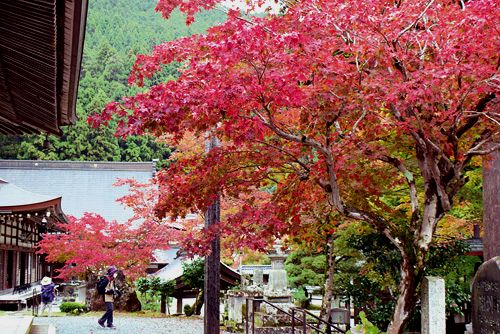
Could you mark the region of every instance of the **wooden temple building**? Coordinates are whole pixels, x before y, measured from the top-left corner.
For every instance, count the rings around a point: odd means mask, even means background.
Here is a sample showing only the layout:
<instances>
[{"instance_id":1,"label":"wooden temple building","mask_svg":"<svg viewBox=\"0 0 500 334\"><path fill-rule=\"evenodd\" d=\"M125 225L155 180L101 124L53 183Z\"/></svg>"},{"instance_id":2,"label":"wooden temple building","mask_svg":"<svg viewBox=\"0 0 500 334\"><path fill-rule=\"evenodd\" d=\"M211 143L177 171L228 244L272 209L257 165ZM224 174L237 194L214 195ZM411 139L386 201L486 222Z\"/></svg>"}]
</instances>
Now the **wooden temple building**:
<instances>
[{"instance_id":1,"label":"wooden temple building","mask_svg":"<svg viewBox=\"0 0 500 334\"><path fill-rule=\"evenodd\" d=\"M13 135L43 133L61 135L61 126L73 124L76 120L76 99L81 63L87 11L87 0L9 0L0 2L0 134ZM61 198L40 195L18 187L0 178L0 304L27 302L32 285L52 270L36 252L36 243L41 239L41 233L55 231L51 228L57 222L66 220L61 208Z\"/></svg>"},{"instance_id":2,"label":"wooden temple building","mask_svg":"<svg viewBox=\"0 0 500 334\"><path fill-rule=\"evenodd\" d=\"M61 209L61 197L52 197L36 194L18 187L0 178L0 304L26 304L33 295L33 289L43 276L53 276L53 268L46 262L43 256L36 253L37 245L44 233L61 233L60 229L56 228L56 224L66 222L66 218Z\"/></svg>"}]
</instances>

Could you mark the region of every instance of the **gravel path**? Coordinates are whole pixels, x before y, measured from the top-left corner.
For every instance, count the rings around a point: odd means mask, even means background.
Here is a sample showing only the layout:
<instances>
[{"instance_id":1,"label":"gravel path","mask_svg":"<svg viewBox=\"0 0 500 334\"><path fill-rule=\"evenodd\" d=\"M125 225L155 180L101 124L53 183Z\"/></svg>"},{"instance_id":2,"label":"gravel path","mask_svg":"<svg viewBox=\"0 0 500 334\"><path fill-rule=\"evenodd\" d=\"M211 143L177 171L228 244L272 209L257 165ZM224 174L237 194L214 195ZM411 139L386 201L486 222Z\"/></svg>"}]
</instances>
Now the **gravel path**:
<instances>
[{"instance_id":1,"label":"gravel path","mask_svg":"<svg viewBox=\"0 0 500 334\"><path fill-rule=\"evenodd\" d=\"M143 334L203 334L203 320L194 318L178 318L174 317L166 318L152 318L117 316L115 315L114 323L117 328L116 330L104 329L97 324L98 317L84 316L44 317L38 317L34 319L34 324L53 324L57 330L57 334L98 334L102 333Z\"/></svg>"}]
</instances>

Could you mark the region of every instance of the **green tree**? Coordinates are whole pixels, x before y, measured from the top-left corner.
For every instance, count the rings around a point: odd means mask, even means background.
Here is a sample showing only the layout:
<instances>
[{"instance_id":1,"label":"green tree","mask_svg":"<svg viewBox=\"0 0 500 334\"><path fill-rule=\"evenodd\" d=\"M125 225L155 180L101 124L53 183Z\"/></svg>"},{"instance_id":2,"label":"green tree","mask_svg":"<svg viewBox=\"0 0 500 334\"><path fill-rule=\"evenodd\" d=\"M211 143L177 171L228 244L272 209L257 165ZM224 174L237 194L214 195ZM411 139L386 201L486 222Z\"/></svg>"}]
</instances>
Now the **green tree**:
<instances>
[{"instance_id":1,"label":"green tree","mask_svg":"<svg viewBox=\"0 0 500 334\"><path fill-rule=\"evenodd\" d=\"M107 131L91 129L86 120L90 113L99 112L107 102L117 100L123 96L136 94L140 89L128 85L129 72L137 54L150 52L152 46L166 40L170 40L193 33L201 33L211 26L224 20L225 14L215 11L200 13L198 21L188 28L182 15L177 11L168 21L163 20L160 15L154 12L156 0L98 0L89 2L83 57L77 103L77 113L78 119L75 125L63 128L62 136L30 135L14 137L0 136L0 159L67 160L136 161L166 160L172 152L170 148L150 137L136 137L124 139L114 137L114 124ZM169 64L145 86L173 79L177 76L178 64Z\"/></svg>"},{"instance_id":2,"label":"green tree","mask_svg":"<svg viewBox=\"0 0 500 334\"><path fill-rule=\"evenodd\" d=\"M190 262L184 262L182 265L183 269L183 273L182 278L185 285L191 288L198 289L199 291L195 302L192 308L194 309L194 313L198 315L201 313L201 309L203 305L204 295L204 259L200 258Z\"/></svg>"},{"instance_id":3,"label":"green tree","mask_svg":"<svg viewBox=\"0 0 500 334\"><path fill-rule=\"evenodd\" d=\"M285 263L285 268L287 272L289 284L291 288L300 288L306 285L317 286L323 287L325 281L326 261L326 256L323 254L317 254L308 252L302 248L291 253L288 257Z\"/></svg>"}]
</instances>

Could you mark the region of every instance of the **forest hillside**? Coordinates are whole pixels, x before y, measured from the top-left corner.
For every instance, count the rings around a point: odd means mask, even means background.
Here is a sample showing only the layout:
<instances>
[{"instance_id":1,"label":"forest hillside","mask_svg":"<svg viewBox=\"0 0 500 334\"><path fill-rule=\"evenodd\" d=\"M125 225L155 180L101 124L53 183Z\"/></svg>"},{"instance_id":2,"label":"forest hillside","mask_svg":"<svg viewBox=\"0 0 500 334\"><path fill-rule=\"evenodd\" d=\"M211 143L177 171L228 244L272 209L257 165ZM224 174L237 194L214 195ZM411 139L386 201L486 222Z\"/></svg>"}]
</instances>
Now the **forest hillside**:
<instances>
[{"instance_id":1,"label":"forest hillside","mask_svg":"<svg viewBox=\"0 0 500 334\"><path fill-rule=\"evenodd\" d=\"M184 36L203 32L209 27L225 20L225 14L218 11L200 13L195 23L189 26L185 26L185 18L177 11L169 20L165 20L154 10L157 0L94 0L89 2L82 66L78 93L77 108L78 119L77 124L64 128L62 137L42 134L16 137L0 136L0 159L84 160L105 161L150 161L154 159L168 159L171 149L147 137L115 138L113 128L92 129L86 122L87 115L100 110L107 103L125 95L133 94L138 88L128 86L127 81L131 68L137 54L149 52L153 45ZM165 80L176 77L176 70L174 66L166 67L161 75L153 80Z\"/></svg>"}]
</instances>

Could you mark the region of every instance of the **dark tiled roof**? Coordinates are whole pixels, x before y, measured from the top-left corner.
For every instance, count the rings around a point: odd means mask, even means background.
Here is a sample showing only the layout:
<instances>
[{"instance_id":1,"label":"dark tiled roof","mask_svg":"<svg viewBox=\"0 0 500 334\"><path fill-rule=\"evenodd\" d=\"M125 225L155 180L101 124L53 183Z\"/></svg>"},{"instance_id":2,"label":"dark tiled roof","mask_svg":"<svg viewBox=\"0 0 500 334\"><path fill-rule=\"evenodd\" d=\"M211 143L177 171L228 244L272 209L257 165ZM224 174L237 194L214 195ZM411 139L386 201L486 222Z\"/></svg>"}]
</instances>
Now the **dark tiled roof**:
<instances>
[{"instance_id":1,"label":"dark tiled roof","mask_svg":"<svg viewBox=\"0 0 500 334\"><path fill-rule=\"evenodd\" d=\"M134 171L151 172L154 168L154 162L113 162L91 161L58 161L36 160L0 160L0 169L34 169L38 170L49 169L58 169L65 170L63 169L76 170L104 170L127 171Z\"/></svg>"},{"instance_id":2,"label":"dark tiled roof","mask_svg":"<svg viewBox=\"0 0 500 334\"><path fill-rule=\"evenodd\" d=\"M32 192L48 196L62 196L62 209L67 215L82 216L84 212L92 212L97 213L109 220L115 219L120 222L128 220L132 215L132 211L115 201L128 193L127 187L114 187L117 178L133 178L141 182L145 182L152 177L154 171L152 163L129 163L95 162L42 161L22 161L0 160L0 178Z\"/></svg>"},{"instance_id":3,"label":"dark tiled roof","mask_svg":"<svg viewBox=\"0 0 500 334\"><path fill-rule=\"evenodd\" d=\"M76 98L83 45L87 7L87 0L7 0L0 3L0 133L13 134L47 132L55 134L60 133L60 126L72 124L76 117L75 112Z\"/></svg>"}]
</instances>

